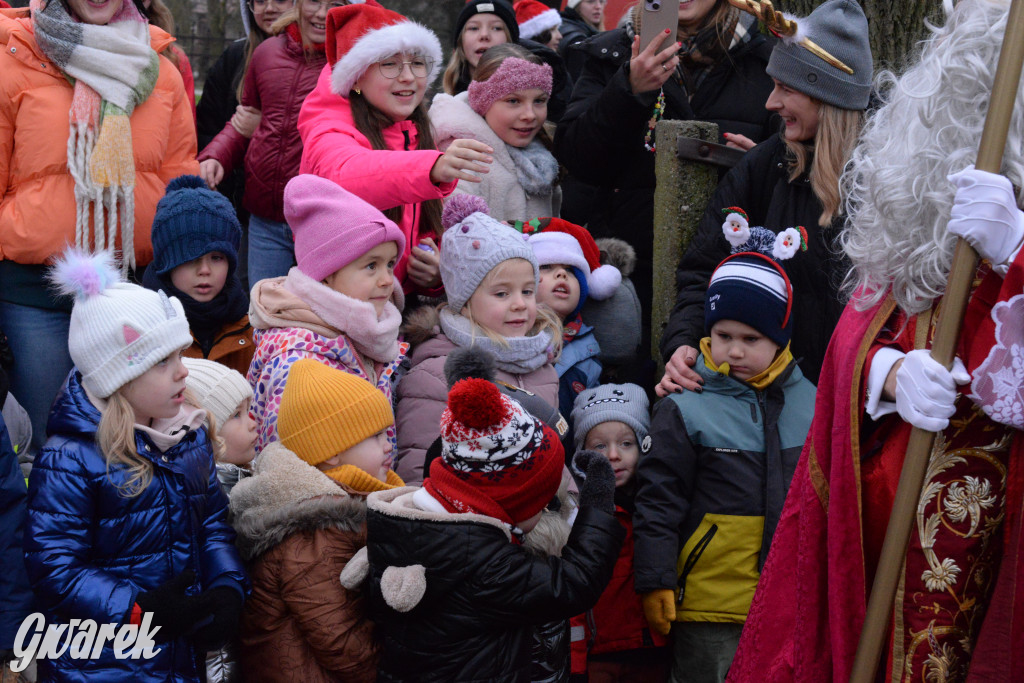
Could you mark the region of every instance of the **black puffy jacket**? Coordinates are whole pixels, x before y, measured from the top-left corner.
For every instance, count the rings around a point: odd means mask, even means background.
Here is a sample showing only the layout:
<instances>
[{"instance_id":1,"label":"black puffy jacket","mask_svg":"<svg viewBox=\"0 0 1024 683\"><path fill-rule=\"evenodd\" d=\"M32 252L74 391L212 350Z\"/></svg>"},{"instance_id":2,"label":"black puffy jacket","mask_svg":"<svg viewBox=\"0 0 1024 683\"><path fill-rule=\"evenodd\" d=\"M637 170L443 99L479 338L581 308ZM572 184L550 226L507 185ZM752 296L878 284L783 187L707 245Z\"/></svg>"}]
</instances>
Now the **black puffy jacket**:
<instances>
[{"instance_id":1,"label":"black puffy jacket","mask_svg":"<svg viewBox=\"0 0 1024 683\"><path fill-rule=\"evenodd\" d=\"M645 148L644 139L657 97L657 91L633 95L629 83L630 39L626 29L616 29L595 36L571 49L587 52L585 67L574 87L572 101L557 127L553 153L575 179L606 189L588 220L588 227L595 237L621 237L636 249L637 265L633 280L647 316L650 308L653 246L653 200L655 184L654 155ZM666 108L662 118L674 120L699 120L717 123L720 131L742 134L757 142L767 139L776 129L772 114L763 108L773 85L765 70L772 46L766 38L752 29L747 40L738 44L709 72L690 99L677 78L669 78L664 87Z\"/></svg>"},{"instance_id":2,"label":"black puffy jacket","mask_svg":"<svg viewBox=\"0 0 1024 683\"><path fill-rule=\"evenodd\" d=\"M567 8L561 12L562 21L559 30L562 36L558 46L558 51L565 61L571 79L574 83L581 74L585 59L583 51L569 50L570 46L596 35L598 31L585 22L575 9Z\"/></svg>"},{"instance_id":3,"label":"black puffy jacket","mask_svg":"<svg viewBox=\"0 0 1024 683\"><path fill-rule=\"evenodd\" d=\"M477 514L453 514L422 511L413 504L411 487L372 494L368 499L369 614L383 642L378 681L530 681L532 632L537 624L566 619L595 605L610 578L625 531L612 514L587 507L581 508L561 557L540 558L510 540L509 531L495 519ZM421 595L409 587L426 584ZM385 569L390 574L382 586Z\"/></svg>"},{"instance_id":4,"label":"black puffy jacket","mask_svg":"<svg viewBox=\"0 0 1024 683\"><path fill-rule=\"evenodd\" d=\"M677 267L677 299L661 341L661 352L666 362L680 345L696 347L706 333L704 326L704 299L710 277L717 264L729 254L730 248L722 233L723 208L735 206L745 210L751 226L763 226L777 233L789 227L804 226L808 235L808 249L781 263L793 286L793 329L791 350L805 376L816 385L829 340L843 308L838 291L848 266L836 244L843 218L836 218L824 229L817 224L823 207L813 192L806 174L790 182L786 159L786 146L781 136L777 135L753 149L725 176L709 203L697 233Z\"/></svg>"}]
</instances>

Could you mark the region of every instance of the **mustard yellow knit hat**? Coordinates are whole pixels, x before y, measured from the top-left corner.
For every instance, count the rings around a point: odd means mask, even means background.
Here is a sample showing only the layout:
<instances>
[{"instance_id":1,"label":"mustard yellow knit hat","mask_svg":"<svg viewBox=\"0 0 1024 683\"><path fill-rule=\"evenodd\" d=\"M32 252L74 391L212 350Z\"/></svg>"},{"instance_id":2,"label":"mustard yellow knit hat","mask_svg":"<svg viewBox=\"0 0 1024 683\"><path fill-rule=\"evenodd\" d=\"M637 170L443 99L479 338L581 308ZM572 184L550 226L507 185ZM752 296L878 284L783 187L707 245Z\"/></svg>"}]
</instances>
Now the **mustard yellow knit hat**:
<instances>
[{"instance_id":1,"label":"mustard yellow knit hat","mask_svg":"<svg viewBox=\"0 0 1024 683\"><path fill-rule=\"evenodd\" d=\"M332 368L312 359L302 359L294 363L290 369L281 400L278 416L277 429L280 442L310 465L316 466L392 425L394 418L390 403L383 393L366 380L341 370Z\"/></svg>"}]
</instances>

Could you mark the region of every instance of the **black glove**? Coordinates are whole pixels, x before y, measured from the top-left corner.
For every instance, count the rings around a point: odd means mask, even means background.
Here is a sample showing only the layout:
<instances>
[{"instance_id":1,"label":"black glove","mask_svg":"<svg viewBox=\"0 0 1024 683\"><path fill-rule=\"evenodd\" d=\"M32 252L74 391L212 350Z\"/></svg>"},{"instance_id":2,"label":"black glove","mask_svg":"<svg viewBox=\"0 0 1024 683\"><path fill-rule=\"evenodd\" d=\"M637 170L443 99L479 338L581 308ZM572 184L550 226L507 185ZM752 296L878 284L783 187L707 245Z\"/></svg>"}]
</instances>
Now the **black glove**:
<instances>
[{"instance_id":1,"label":"black glove","mask_svg":"<svg viewBox=\"0 0 1024 683\"><path fill-rule=\"evenodd\" d=\"M148 612L152 613L152 625L161 627L154 637L154 642L160 643L176 639L190 630L195 622L204 615L204 610L200 596L188 596L185 591L195 580L194 571L188 570L152 590L139 593L136 597L136 602L144 613Z\"/></svg>"},{"instance_id":2,"label":"black glove","mask_svg":"<svg viewBox=\"0 0 1024 683\"><path fill-rule=\"evenodd\" d=\"M580 489L579 500L580 507L591 506L614 514L615 475L612 466L606 457L596 451L580 450L574 457L573 466L577 473L583 476L584 480Z\"/></svg>"},{"instance_id":3,"label":"black glove","mask_svg":"<svg viewBox=\"0 0 1024 683\"><path fill-rule=\"evenodd\" d=\"M199 597L203 602L205 614L209 615L193 633L191 639L196 648L203 651L210 651L218 649L233 639L237 633L244 600L238 591L228 586L220 586L202 593Z\"/></svg>"}]
</instances>

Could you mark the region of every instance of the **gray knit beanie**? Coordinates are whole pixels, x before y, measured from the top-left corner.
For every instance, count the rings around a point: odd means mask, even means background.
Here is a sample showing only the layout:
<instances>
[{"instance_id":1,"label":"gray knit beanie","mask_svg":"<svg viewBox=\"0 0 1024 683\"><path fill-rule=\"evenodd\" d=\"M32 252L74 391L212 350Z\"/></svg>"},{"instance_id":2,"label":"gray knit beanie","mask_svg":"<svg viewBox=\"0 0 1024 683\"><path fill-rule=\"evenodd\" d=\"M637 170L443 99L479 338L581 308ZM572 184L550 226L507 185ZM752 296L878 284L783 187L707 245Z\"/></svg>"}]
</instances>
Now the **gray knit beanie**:
<instances>
[{"instance_id":1,"label":"gray knit beanie","mask_svg":"<svg viewBox=\"0 0 1024 683\"><path fill-rule=\"evenodd\" d=\"M792 38L783 38L773 49L767 69L770 76L800 92L839 108L851 110L862 110L867 107L871 90L873 62L868 37L867 20L859 4L852 0L828 0L816 8L806 18L794 18L798 25L798 34ZM828 63L808 50L796 41L805 36L854 71L851 75Z\"/></svg>"},{"instance_id":2,"label":"gray knit beanie","mask_svg":"<svg viewBox=\"0 0 1024 683\"><path fill-rule=\"evenodd\" d=\"M604 384L592 389L587 389L577 395L571 415L577 449L582 448L587 435L592 428L605 422L618 421L628 425L635 433L642 453L646 453L650 448L649 430L650 426L649 403L646 395L640 387L634 384Z\"/></svg>"},{"instance_id":3,"label":"gray knit beanie","mask_svg":"<svg viewBox=\"0 0 1024 683\"><path fill-rule=\"evenodd\" d=\"M443 222L447 229L442 237L440 263L440 271L449 306L457 312L461 310L490 271L503 261L518 258L528 261L533 267L535 282L539 280L539 268L533 250L522 233L488 215L486 202L479 198L466 195L457 195L449 200L445 208Z\"/></svg>"}]
</instances>

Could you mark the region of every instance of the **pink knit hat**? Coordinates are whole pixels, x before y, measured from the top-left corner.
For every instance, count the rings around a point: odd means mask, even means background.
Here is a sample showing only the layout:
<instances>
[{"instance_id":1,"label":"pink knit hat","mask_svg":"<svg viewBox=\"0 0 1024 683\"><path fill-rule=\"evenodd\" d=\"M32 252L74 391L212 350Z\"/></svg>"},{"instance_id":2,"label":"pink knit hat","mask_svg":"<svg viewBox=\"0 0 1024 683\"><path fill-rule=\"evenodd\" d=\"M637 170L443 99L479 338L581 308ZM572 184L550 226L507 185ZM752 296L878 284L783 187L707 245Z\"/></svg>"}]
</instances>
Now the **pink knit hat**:
<instances>
[{"instance_id":1,"label":"pink knit hat","mask_svg":"<svg viewBox=\"0 0 1024 683\"><path fill-rule=\"evenodd\" d=\"M478 115L484 116L494 102L511 93L529 89L539 89L550 95L552 91L552 67L547 64L538 64L516 57L509 57L503 60L495 72L485 81L472 81L468 88L468 98L470 106Z\"/></svg>"},{"instance_id":2,"label":"pink knit hat","mask_svg":"<svg viewBox=\"0 0 1024 683\"><path fill-rule=\"evenodd\" d=\"M406 239L400 228L370 204L331 181L314 175L303 174L294 177L287 183L284 193L284 215L294 235L297 266L304 274L318 281L325 279L378 245L390 241L397 242L399 256L405 252Z\"/></svg>"}]
</instances>

